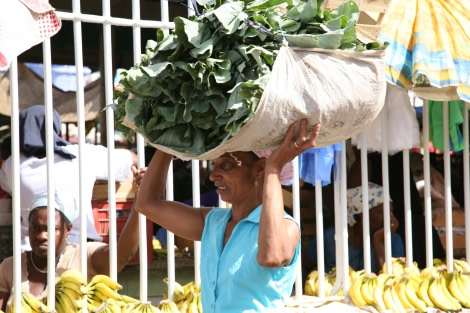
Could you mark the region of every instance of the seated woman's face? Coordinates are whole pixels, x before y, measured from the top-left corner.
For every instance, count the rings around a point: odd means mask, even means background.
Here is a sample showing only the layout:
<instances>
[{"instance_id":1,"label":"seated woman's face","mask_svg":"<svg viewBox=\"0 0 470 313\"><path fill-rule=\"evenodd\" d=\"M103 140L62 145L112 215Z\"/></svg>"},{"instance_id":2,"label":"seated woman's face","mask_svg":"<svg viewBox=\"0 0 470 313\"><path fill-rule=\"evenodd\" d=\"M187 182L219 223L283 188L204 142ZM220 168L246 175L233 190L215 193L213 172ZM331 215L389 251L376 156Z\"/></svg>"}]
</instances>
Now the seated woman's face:
<instances>
[{"instance_id":1,"label":"seated woman's face","mask_svg":"<svg viewBox=\"0 0 470 313\"><path fill-rule=\"evenodd\" d=\"M370 232L373 233L379 229L384 227L384 211L383 204L374 207L369 210L369 218ZM398 222L396 218L393 213L393 206L391 202L390 205L390 222L391 230L392 234L395 233L398 226Z\"/></svg>"},{"instance_id":2,"label":"seated woman's face","mask_svg":"<svg viewBox=\"0 0 470 313\"><path fill-rule=\"evenodd\" d=\"M29 228L28 230L31 248L35 255L42 257L47 257L48 245L49 245L47 227L47 208L40 208L32 211L29 218ZM67 235L70 231L67 226L60 212L56 210L55 219L55 233L56 253L60 253L65 248Z\"/></svg>"}]
</instances>

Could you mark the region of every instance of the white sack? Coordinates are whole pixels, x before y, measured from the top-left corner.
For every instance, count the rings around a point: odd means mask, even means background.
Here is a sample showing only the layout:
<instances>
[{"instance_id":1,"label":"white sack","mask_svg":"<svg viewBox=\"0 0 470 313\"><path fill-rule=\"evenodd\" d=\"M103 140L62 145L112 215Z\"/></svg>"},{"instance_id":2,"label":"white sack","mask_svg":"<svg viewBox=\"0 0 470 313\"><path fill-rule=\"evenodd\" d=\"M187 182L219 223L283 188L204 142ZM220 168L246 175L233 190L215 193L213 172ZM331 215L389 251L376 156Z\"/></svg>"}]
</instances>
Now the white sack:
<instances>
[{"instance_id":1,"label":"white sack","mask_svg":"<svg viewBox=\"0 0 470 313\"><path fill-rule=\"evenodd\" d=\"M403 150L415 148L420 146L420 133L419 124L407 90L387 84L387 88L385 100L384 111L386 109L388 130L387 134L388 150L391 155ZM366 135L366 144L367 151L382 151L382 116L379 115L364 131ZM356 146L362 150L360 135L358 134L351 138L351 144Z\"/></svg>"},{"instance_id":2,"label":"white sack","mask_svg":"<svg viewBox=\"0 0 470 313\"><path fill-rule=\"evenodd\" d=\"M183 160L195 159L210 160L230 151L245 151L274 149L280 145L290 124L299 119L308 118L310 128L317 123L321 124L320 136L317 141L318 147L327 146L349 138L364 129L376 118L384 104L386 86L383 59L385 50L374 50L359 52L354 51L321 49L295 50L286 46L282 46L277 57L269 80L253 118L245 124L237 135L231 138L224 144L197 156L179 152L160 145L153 145L158 149L168 152Z\"/></svg>"}]
</instances>

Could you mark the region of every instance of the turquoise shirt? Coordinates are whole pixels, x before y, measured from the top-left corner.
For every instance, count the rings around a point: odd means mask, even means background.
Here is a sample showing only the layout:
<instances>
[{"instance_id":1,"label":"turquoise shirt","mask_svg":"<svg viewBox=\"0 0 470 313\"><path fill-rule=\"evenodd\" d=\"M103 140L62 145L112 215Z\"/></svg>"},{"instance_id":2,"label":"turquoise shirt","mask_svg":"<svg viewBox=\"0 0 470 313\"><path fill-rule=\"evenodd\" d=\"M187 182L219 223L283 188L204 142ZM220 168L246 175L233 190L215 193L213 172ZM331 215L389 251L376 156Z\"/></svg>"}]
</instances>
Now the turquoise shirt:
<instances>
[{"instance_id":1,"label":"turquoise shirt","mask_svg":"<svg viewBox=\"0 0 470 313\"><path fill-rule=\"evenodd\" d=\"M231 209L213 208L207 215L201 242L201 294L204 313L274 312L285 306L285 302L291 295L295 277L295 272L298 260L300 239L291 263L287 266L278 268L268 268L259 265L257 261L259 224L261 209L261 204L246 218L238 223L234 229L225 247L223 247L224 236L226 225L232 214ZM289 215L285 214L286 218L293 219Z\"/></svg>"}]
</instances>

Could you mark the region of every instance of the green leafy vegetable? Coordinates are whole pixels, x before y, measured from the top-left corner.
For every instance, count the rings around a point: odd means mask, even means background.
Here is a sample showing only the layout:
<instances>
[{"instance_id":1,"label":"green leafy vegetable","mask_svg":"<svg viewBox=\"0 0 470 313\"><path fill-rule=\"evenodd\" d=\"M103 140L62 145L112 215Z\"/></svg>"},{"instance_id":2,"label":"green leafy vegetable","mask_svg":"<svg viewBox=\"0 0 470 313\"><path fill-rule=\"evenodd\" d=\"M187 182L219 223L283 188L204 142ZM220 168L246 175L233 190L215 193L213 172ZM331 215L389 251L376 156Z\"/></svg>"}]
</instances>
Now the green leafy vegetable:
<instances>
[{"instance_id":1,"label":"green leafy vegetable","mask_svg":"<svg viewBox=\"0 0 470 313\"><path fill-rule=\"evenodd\" d=\"M136 131L153 143L196 156L222 144L237 133L253 117L266 85L280 47L280 42L285 38L291 47L361 50L385 48L377 43L364 44L356 38L355 26L359 17L359 8L354 1L346 2L331 12L321 10L322 0L311 0L304 2L273 0L233 0L218 2L198 0L204 11L200 16L174 18L175 29L171 31L158 29L156 39L148 41L145 53L141 58L141 63L120 74L119 85L115 93L116 104L112 105L115 110L116 128L122 131L130 138ZM134 130L123 125L124 117L135 126Z\"/></svg>"}]
</instances>

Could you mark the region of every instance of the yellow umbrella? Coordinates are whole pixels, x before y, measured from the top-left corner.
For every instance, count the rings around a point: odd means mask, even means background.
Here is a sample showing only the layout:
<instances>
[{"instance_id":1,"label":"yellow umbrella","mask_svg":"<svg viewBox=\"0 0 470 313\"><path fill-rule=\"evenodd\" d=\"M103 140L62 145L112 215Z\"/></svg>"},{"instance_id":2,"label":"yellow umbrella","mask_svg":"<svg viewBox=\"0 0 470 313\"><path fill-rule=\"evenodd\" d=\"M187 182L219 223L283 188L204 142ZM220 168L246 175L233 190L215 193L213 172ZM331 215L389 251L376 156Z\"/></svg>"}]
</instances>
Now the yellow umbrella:
<instances>
[{"instance_id":1,"label":"yellow umbrella","mask_svg":"<svg viewBox=\"0 0 470 313\"><path fill-rule=\"evenodd\" d=\"M470 102L470 15L467 10L470 6L470 0L394 0L384 17L378 40L390 43L385 60L386 66L385 71L387 80L396 86L413 90L423 98L437 100L455 100L460 99Z\"/></svg>"}]
</instances>

